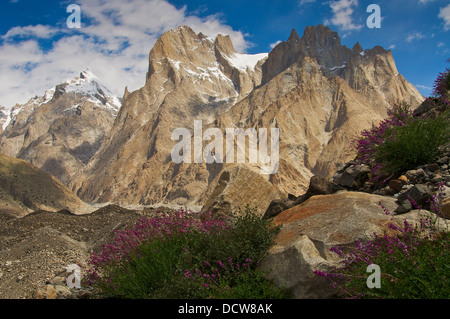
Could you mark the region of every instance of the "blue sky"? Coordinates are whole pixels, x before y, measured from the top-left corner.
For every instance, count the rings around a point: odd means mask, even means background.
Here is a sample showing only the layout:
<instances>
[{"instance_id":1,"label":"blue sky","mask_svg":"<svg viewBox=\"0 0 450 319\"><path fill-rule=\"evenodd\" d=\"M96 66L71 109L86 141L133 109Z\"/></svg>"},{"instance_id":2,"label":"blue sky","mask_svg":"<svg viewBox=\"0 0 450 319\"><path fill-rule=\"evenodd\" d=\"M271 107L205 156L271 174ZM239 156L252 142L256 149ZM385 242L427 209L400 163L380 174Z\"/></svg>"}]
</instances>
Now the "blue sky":
<instances>
[{"instance_id":1,"label":"blue sky","mask_svg":"<svg viewBox=\"0 0 450 319\"><path fill-rule=\"evenodd\" d=\"M2 9L0 14L0 104L10 108L16 102L23 103L35 95L43 95L45 90L75 75L88 67L109 87L120 96L127 85L130 90L136 90L144 84L148 65L148 54L159 36L170 29L185 24L190 26L196 31L210 35L225 33L230 35L238 51L253 54L267 52L279 41L285 41L294 27L301 37L307 25L325 24L340 35L342 43L351 48L358 40L364 49L379 45L392 50L399 72L425 96L430 96L436 76L450 66L446 61L450 56L450 0L393 0L389 1L355 0L331 0L327 1L309 0L210 1L196 0L48 0L2 0ZM67 6L75 3L81 7L81 29L71 29L67 27ZM377 4L381 10L381 28L368 28L366 21L370 14L366 10L370 4Z\"/></svg>"}]
</instances>

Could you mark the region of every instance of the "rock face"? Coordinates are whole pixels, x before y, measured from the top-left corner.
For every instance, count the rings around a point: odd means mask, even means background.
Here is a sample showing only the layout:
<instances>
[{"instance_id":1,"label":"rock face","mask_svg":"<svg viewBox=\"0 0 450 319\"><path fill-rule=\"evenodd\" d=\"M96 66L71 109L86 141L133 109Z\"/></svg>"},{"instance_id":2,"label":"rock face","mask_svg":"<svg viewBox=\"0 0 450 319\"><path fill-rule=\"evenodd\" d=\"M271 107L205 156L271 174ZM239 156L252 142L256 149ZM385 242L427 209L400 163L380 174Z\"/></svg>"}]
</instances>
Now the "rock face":
<instances>
[{"instance_id":1,"label":"rock face","mask_svg":"<svg viewBox=\"0 0 450 319\"><path fill-rule=\"evenodd\" d=\"M389 231L389 223L397 221L401 223L405 219L411 222L419 222L420 216L417 210L401 216L392 217L385 214L378 203L382 203L391 213L397 206L394 198L355 192L340 192L332 195L314 196L302 204L283 212L274 219L275 225L283 225L274 245L269 251L268 256L260 267L269 272L267 277L279 286L283 286L289 289L293 298L302 299L329 298L333 297L333 292L326 281L314 274L315 270L328 272L337 265L339 261L336 255L329 250L336 245L344 248L352 246L359 240L364 241L373 239L374 233L381 234L385 231Z\"/></svg>"},{"instance_id":2,"label":"rock face","mask_svg":"<svg viewBox=\"0 0 450 319\"><path fill-rule=\"evenodd\" d=\"M67 185L75 177L73 177L91 158L96 152L112 125L120 106L120 100L115 97L100 82L90 70L85 70L80 76L65 82L46 92L44 96L32 98L27 104L14 106L4 124L5 130L0 136L0 152L6 155L27 160L35 166L51 174Z\"/></svg>"},{"instance_id":3,"label":"rock face","mask_svg":"<svg viewBox=\"0 0 450 319\"><path fill-rule=\"evenodd\" d=\"M322 72L330 76L336 75L346 80L350 87L357 91L363 91L373 97L382 96L391 104L396 102L395 98L402 95L408 103L418 106L417 102L424 100L416 89L398 73L391 51L387 51L379 46L364 51L358 41L352 49L343 46L337 33L322 25L306 27L302 39L294 29L288 40L281 43L273 49L263 67L263 75L262 84L267 83L295 63L300 63L306 56L315 58Z\"/></svg>"},{"instance_id":4,"label":"rock face","mask_svg":"<svg viewBox=\"0 0 450 319\"><path fill-rule=\"evenodd\" d=\"M178 143L171 139L172 132L178 128L186 128L192 132L195 120L203 121L205 127L217 120L220 113L226 111L256 86L260 84L261 72L261 59L265 59L266 55L253 56L240 54L235 51L229 37L220 35L215 38L209 38L201 34L196 34L188 27L181 27L165 33L156 43L150 54L150 64L145 86L139 90L128 94L108 137L83 173L73 184L73 189L77 191L82 198L89 201L112 201L131 204L152 204L166 201L181 204L198 199L209 185L219 175L223 164L175 164L171 159L171 150Z\"/></svg>"},{"instance_id":5,"label":"rock face","mask_svg":"<svg viewBox=\"0 0 450 319\"><path fill-rule=\"evenodd\" d=\"M211 213L213 218L226 217L231 212L237 213L239 209L244 209L247 204L251 209L256 208L256 213L262 216L273 199L280 197L281 193L268 181L264 179L261 175L243 166L236 166L224 171L221 175L214 190L202 210L202 213Z\"/></svg>"},{"instance_id":6,"label":"rock face","mask_svg":"<svg viewBox=\"0 0 450 319\"><path fill-rule=\"evenodd\" d=\"M207 163L203 157L200 163L175 163L170 156L177 142L171 134L178 128L187 129L191 134L191 142L196 143L194 121L202 121L202 134L208 129L218 129L225 135L226 129L278 129L280 133L277 173L263 177L283 193L298 195L304 193L312 176L318 175L328 179L338 163L344 163L355 157L347 147L354 136L386 116L386 111L396 100L405 100L416 107L424 100L417 90L398 73L391 52L378 47L366 51L358 44L352 49L343 46L337 33L323 25L306 27L302 38L294 30L287 41L281 43L268 54L247 55L236 52L229 36L208 37L185 26L170 31L161 36L150 53L148 70L145 86L134 92L125 91L120 112L116 101L90 72L86 72L22 106L18 105L11 111L6 129L0 136L0 152L28 160L34 165L54 175L86 201L145 205L163 203L204 205L217 185L222 172L236 163ZM243 165L254 171L260 171L262 163L251 164L247 153ZM207 139L203 138L201 146L207 146Z\"/></svg>"},{"instance_id":7,"label":"rock face","mask_svg":"<svg viewBox=\"0 0 450 319\"><path fill-rule=\"evenodd\" d=\"M364 51L358 46L351 50L341 45L338 34L323 26L307 27L301 39L294 30L286 42L281 43L268 55L243 55L235 51L229 37L220 35L213 39L195 33L188 27L182 27L168 32L159 39L150 53L149 69L145 86L135 92L127 93L120 111L110 133L82 173L70 185L85 201L136 204L172 203L179 204L193 203L203 206L214 190L222 172L236 163L189 163L175 164L171 159L171 151L178 141L172 140L171 135L176 128L186 128L192 135L195 120L202 121L203 129L216 128L225 134L226 128L280 129L279 168L276 174L264 177L284 193L297 195L304 193L312 176L319 175L328 178L339 162L344 163L355 157L347 147L354 136L386 116L386 111L397 99L409 101L416 108L424 99L414 87L398 74L391 52L378 47ZM258 172L262 165L249 163L247 153L245 166Z\"/></svg>"},{"instance_id":8,"label":"rock face","mask_svg":"<svg viewBox=\"0 0 450 319\"><path fill-rule=\"evenodd\" d=\"M8 157L0 154L0 214L7 214L16 217L22 217L34 211L40 210L53 211L67 210L76 214L84 214L92 211L90 206L86 204L70 191L55 178L35 167L23 160Z\"/></svg>"}]
</instances>

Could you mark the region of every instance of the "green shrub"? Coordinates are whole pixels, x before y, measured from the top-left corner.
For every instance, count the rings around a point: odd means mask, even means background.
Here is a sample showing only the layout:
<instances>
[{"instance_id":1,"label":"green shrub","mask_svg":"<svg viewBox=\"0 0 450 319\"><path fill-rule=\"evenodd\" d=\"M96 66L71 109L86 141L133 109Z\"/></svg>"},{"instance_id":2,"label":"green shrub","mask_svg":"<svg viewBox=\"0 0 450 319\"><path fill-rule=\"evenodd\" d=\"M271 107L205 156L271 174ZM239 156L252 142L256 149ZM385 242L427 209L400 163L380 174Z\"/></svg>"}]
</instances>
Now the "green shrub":
<instances>
[{"instance_id":1,"label":"green shrub","mask_svg":"<svg viewBox=\"0 0 450 319\"><path fill-rule=\"evenodd\" d=\"M416 118L408 122L408 124L403 126L394 126L387 130L383 142L379 144L374 156L375 162L379 163L386 174L399 173L418 167L418 166L430 163L440 155L441 147L450 141L450 129L449 112L447 111L439 116L426 118Z\"/></svg>"},{"instance_id":2,"label":"green shrub","mask_svg":"<svg viewBox=\"0 0 450 319\"><path fill-rule=\"evenodd\" d=\"M109 277L103 285L103 290L104 294L115 298L144 299L148 298L150 293L165 286L171 277L173 268L178 262L181 251L182 238L171 237L173 238L158 239L152 242L145 243L139 246L136 252L126 261L119 265L113 267L109 273Z\"/></svg>"},{"instance_id":3,"label":"green shrub","mask_svg":"<svg viewBox=\"0 0 450 319\"><path fill-rule=\"evenodd\" d=\"M448 227L438 217L440 213L440 203L441 195L435 195L433 199L433 207L439 210L435 214L427 212L423 214L419 223L415 224L405 221L401 224L394 221L389 225L394 234L378 234L373 241L357 242L355 246L348 248L334 247L330 249L342 259L342 265L327 273L316 270L316 274L327 279L340 297L345 298L411 299L448 299L450 295L450 235ZM381 287L370 289L367 284L368 275L367 268L372 264L380 266L381 275ZM390 214L384 207L385 213ZM442 186L440 192L444 192Z\"/></svg>"},{"instance_id":4,"label":"green shrub","mask_svg":"<svg viewBox=\"0 0 450 319\"><path fill-rule=\"evenodd\" d=\"M201 221L192 216L197 214L182 211L152 219L142 219L134 228L118 234L114 243L106 245L100 254L94 254L91 259L92 269L88 272L87 283L100 289L103 296L117 298L146 299L146 298L185 299L219 298L260 299L284 298L284 292L265 279L263 274L257 267L271 245L279 229L246 208L244 212L234 216L231 222L226 223L222 221L208 219Z\"/></svg>"},{"instance_id":5,"label":"green shrub","mask_svg":"<svg viewBox=\"0 0 450 319\"><path fill-rule=\"evenodd\" d=\"M189 258L191 258L193 264L201 264L205 261L229 259L231 258L237 262L243 263L248 258L258 264L273 243L274 238L280 229L272 226L271 226L268 221L264 220L253 212L248 206L244 210L233 216L233 220L230 227L222 230L218 232L205 235L204 233L198 232L190 236L188 244L190 248Z\"/></svg>"}]
</instances>

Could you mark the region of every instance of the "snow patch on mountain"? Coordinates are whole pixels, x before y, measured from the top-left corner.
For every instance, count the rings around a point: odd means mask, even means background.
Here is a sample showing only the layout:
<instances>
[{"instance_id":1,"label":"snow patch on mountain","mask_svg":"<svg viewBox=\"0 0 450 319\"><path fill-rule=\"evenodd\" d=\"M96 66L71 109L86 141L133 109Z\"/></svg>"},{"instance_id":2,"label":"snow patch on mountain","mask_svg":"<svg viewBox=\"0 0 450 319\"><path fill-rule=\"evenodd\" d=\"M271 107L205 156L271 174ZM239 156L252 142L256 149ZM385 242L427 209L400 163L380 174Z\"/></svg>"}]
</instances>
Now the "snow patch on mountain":
<instances>
[{"instance_id":1,"label":"snow patch on mountain","mask_svg":"<svg viewBox=\"0 0 450 319\"><path fill-rule=\"evenodd\" d=\"M4 114L3 120L0 113L0 122L3 132L7 127L16 117L24 108L26 106L30 113L42 105L48 102L52 99L55 92L55 87L46 91L44 95L40 97L36 96L28 101L27 103L22 105L18 104L14 105L8 112L5 107L2 113Z\"/></svg>"},{"instance_id":2,"label":"snow patch on mountain","mask_svg":"<svg viewBox=\"0 0 450 319\"><path fill-rule=\"evenodd\" d=\"M109 89L104 86L90 69L88 69L80 73L80 76L70 80L65 81L64 84L69 84L63 88L65 92L70 93L78 94L83 96L87 96L89 101L94 103L101 107L105 107L117 113L121 106L121 102L119 98L112 93Z\"/></svg>"},{"instance_id":3,"label":"snow patch on mountain","mask_svg":"<svg viewBox=\"0 0 450 319\"><path fill-rule=\"evenodd\" d=\"M8 113L5 107L0 105L0 126L1 128L0 133L4 130L5 126L4 125L8 117Z\"/></svg>"},{"instance_id":4,"label":"snow patch on mountain","mask_svg":"<svg viewBox=\"0 0 450 319\"><path fill-rule=\"evenodd\" d=\"M230 62L232 66L240 70L245 71L249 68L252 70L254 70L258 62L268 57L268 53L254 54L255 55L248 54L244 54L236 53L231 56L227 57L228 61Z\"/></svg>"},{"instance_id":5,"label":"snow patch on mountain","mask_svg":"<svg viewBox=\"0 0 450 319\"><path fill-rule=\"evenodd\" d=\"M88 68L88 69L80 73L80 75L72 79L64 81L61 85L64 85L64 92L69 93L73 93L75 97L79 94L79 97L85 97L87 101L93 103L99 107L102 107L111 110L114 115L116 116L122 104L120 99L111 92L107 87L103 85L94 73ZM36 109L52 100L56 91L56 86L44 92L46 93L42 96L36 96L23 105L16 104L11 110L1 109L0 107L0 124L4 132L10 123L14 121L17 115L25 108L28 113L30 114Z\"/></svg>"}]
</instances>

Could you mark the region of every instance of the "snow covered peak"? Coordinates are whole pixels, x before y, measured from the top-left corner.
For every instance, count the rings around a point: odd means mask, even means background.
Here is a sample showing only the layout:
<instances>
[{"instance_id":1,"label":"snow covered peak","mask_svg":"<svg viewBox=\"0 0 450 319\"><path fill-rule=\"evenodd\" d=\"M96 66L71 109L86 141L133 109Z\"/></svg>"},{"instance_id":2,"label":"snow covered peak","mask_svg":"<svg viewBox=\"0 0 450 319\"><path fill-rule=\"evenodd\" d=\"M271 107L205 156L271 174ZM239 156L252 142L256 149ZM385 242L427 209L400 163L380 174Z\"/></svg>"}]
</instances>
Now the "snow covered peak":
<instances>
[{"instance_id":1,"label":"snow covered peak","mask_svg":"<svg viewBox=\"0 0 450 319\"><path fill-rule=\"evenodd\" d=\"M87 98L87 100L96 104L100 107L104 107L110 109L115 112L118 112L121 106L121 102L119 98L112 93L107 87L103 85L95 74L88 68L84 71L80 73L80 75L70 80L65 81L63 84L67 84L64 88L64 92L78 94Z\"/></svg>"},{"instance_id":2,"label":"snow covered peak","mask_svg":"<svg viewBox=\"0 0 450 319\"><path fill-rule=\"evenodd\" d=\"M111 92L108 88L104 86L93 72L88 68L77 76L72 79L64 81L63 83L46 91L43 96L36 96L32 98L26 103L22 105L17 104L9 110L0 108L0 124L3 130L3 132L12 121L14 123L17 116L20 112L25 112L25 114L29 115L36 109L52 100L55 94L57 89L59 89L59 93L73 93L76 98L81 99L81 102L86 101L93 103L97 106L108 109L115 115L117 114L121 106L121 100Z\"/></svg>"},{"instance_id":3,"label":"snow covered peak","mask_svg":"<svg viewBox=\"0 0 450 319\"><path fill-rule=\"evenodd\" d=\"M64 83L66 83L70 85L81 85L81 84L95 81L96 82L100 82L96 75L90 70L90 68L85 69L87 70L82 71L79 75L71 79L66 80Z\"/></svg>"}]
</instances>

